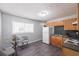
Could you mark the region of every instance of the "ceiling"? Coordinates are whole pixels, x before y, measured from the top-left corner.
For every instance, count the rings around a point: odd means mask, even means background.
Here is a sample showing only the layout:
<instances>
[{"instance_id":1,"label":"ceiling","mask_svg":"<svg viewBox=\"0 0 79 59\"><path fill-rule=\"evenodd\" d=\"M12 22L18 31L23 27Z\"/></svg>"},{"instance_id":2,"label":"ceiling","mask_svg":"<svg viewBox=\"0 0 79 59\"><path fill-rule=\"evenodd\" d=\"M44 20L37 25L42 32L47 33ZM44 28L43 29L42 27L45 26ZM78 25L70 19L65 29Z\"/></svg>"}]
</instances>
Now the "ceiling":
<instances>
[{"instance_id":1,"label":"ceiling","mask_svg":"<svg viewBox=\"0 0 79 59\"><path fill-rule=\"evenodd\" d=\"M74 15L76 12L76 4L74 3L0 3L0 10L7 13L18 16L30 19L34 20L45 21L49 20L53 20L64 17Z\"/></svg>"}]
</instances>

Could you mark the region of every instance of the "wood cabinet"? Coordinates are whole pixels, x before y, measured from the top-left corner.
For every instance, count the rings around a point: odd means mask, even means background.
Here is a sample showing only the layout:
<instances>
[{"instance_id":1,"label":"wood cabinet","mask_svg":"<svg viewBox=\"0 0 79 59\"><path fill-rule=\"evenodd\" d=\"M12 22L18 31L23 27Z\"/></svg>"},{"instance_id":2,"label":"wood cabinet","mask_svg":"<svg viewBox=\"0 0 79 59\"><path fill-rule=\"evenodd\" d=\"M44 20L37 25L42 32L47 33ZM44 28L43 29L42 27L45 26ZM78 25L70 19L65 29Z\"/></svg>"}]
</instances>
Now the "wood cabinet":
<instances>
[{"instance_id":1,"label":"wood cabinet","mask_svg":"<svg viewBox=\"0 0 79 59\"><path fill-rule=\"evenodd\" d=\"M70 18L72 19L68 19L64 20L64 30L77 30L77 25L75 23L73 26L73 23L78 19L74 18Z\"/></svg>"},{"instance_id":2,"label":"wood cabinet","mask_svg":"<svg viewBox=\"0 0 79 59\"><path fill-rule=\"evenodd\" d=\"M77 21L78 22L77 25L77 29L79 32L79 4L78 2L76 9Z\"/></svg>"},{"instance_id":3,"label":"wood cabinet","mask_svg":"<svg viewBox=\"0 0 79 59\"><path fill-rule=\"evenodd\" d=\"M77 18L68 19L64 20L64 30L78 30L79 32L79 4L78 2L76 9L76 16ZM78 23L75 24L71 24L75 22L76 22Z\"/></svg>"},{"instance_id":4,"label":"wood cabinet","mask_svg":"<svg viewBox=\"0 0 79 59\"><path fill-rule=\"evenodd\" d=\"M65 48L63 46L62 51L64 56L79 56L79 52L71 49Z\"/></svg>"},{"instance_id":5,"label":"wood cabinet","mask_svg":"<svg viewBox=\"0 0 79 59\"><path fill-rule=\"evenodd\" d=\"M77 18L65 19L63 20L65 21L54 21L56 22L52 21L48 21L47 24L46 22L47 26L64 26L64 30L78 30L79 32L79 4L78 2L76 9L76 16ZM78 23L73 25L72 23L75 22L76 21Z\"/></svg>"},{"instance_id":6,"label":"wood cabinet","mask_svg":"<svg viewBox=\"0 0 79 59\"><path fill-rule=\"evenodd\" d=\"M64 22L62 21L48 21L47 24L49 26L64 26Z\"/></svg>"},{"instance_id":7,"label":"wood cabinet","mask_svg":"<svg viewBox=\"0 0 79 59\"><path fill-rule=\"evenodd\" d=\"M63 39L62 36L52 36L50 42L51 44L58 47L62 47L63 43Z\"/></svg>"}]
</instances>

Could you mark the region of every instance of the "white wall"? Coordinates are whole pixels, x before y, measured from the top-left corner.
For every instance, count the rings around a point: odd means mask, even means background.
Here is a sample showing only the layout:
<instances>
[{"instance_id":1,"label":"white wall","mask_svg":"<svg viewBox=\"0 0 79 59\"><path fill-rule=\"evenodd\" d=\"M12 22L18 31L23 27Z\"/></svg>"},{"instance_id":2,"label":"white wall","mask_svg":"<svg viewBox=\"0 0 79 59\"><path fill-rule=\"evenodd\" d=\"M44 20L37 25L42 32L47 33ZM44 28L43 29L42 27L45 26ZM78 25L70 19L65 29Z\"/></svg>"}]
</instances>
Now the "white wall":
<instances>
[{"instance_id":1,"label":"white wall","mask_svg":"<svg viewBox=\"0 0 79 59\"><path fill-rule=\"evenodd\" d=\"M1 11L0 13L0 49L1 47Z\"/></svg>"},{"instance_id":2,"label":"white wall","mask_svg":"<svg viewBox=\"0 0 79 59\"><path fill-rule=\"evenodd\" d=\"M10 45L11 44L7 43L11 41L12 33L12 21L16 21L28 23L33 23L34 25L34 33L28 33L18 34L22 36L24 35L28 37L29 41L29 43L37 41L42 40L42 28L40 24L41 22L34 21L27 19L22 18L15 16L10 15L3 13L2 14L2 30L3 28L2 33L2 39L3 37L2 43L3 47L6 47Z\"/></svg>"}]
</instances>

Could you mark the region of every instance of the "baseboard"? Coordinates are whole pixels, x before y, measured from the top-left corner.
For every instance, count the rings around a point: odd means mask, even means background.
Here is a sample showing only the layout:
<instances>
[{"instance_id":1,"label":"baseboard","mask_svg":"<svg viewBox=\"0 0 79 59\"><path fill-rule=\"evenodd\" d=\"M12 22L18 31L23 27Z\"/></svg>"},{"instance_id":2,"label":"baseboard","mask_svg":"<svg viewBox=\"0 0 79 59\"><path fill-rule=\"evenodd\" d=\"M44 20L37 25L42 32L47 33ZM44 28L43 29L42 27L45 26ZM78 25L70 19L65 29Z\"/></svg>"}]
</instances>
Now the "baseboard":
<instances>
[{"instance_id":1,"label":"baseboard","mask_svg":"<svg viewBox=\"0 0 79 59\"><path fill-rule=\"evenodd\" d=\"M36 40L28 42L29 44L35 42L42 40L43 39L38 39L40 40Z\"/></svg>"}]
</instances>

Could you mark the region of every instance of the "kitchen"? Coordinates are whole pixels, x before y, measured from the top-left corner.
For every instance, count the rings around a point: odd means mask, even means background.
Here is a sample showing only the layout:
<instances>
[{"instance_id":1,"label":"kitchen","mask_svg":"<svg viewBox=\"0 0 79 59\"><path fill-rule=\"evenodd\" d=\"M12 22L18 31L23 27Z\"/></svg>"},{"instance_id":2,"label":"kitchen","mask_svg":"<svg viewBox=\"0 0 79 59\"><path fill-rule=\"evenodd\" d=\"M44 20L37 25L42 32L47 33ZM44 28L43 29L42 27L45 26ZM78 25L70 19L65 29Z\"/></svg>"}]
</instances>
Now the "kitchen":
<instances>
[{"instance_id":1,"label":"kitchen","mask_svg":"<svg viewBox=\"0 0 79 59\"><path fill-rule=\"evenodd\" d=\"M61 48L62 52L62 55L67 56L79 56L79 4L77 4L76 11L76 18L70 18L59 21L50 21L46 22L45 26L46 24L45 28L47 25L47 27L52 28L54 29L54 33L52 34L50 34L50 40L49 40L51 45L57 46L57 47ZM50 31L50 30L49 29L49 31Z\"/></svg>"}]
</instances>

